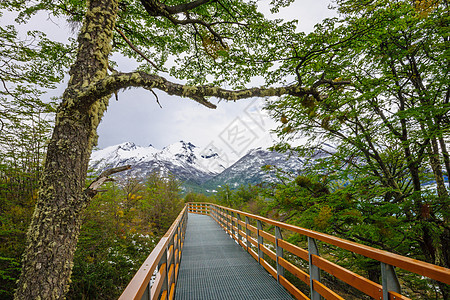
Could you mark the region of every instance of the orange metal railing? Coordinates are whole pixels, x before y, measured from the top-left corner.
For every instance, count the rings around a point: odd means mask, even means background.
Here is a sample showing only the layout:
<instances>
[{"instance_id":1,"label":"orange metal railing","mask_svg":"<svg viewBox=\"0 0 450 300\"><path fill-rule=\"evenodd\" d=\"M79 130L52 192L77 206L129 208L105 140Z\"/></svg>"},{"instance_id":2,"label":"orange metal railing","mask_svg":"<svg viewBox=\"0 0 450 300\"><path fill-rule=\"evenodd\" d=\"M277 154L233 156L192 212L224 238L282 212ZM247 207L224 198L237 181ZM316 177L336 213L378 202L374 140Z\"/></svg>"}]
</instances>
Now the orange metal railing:
<instances>
[{"instance_id":1,"label":"orange metal railing","mask_svg":"<svg viewBox=\"0 0 450 300\"><path fill-rule=\"evenodd\" d=\"M162 238L144 262L124 291L118 300L145 299L173 299L181 258L181 253L183 246L187 222L188 212L186 205L167 232Z\"/></svg>"},{"instance_id":2,"label":"orange metal railing","mask_svg":"<svg viewBox=\"0 0 450 300\"><path fill-rule=\"evenodd\" d=\"M450 269L438 266L363 245L329 235L280 222L259 216L217 205L213 204L197 204L196 209L200 211L207 211L219 224L231 236L246 250L276 279L297 299L310 299L285 277L285 269L305 283L310 286L310 295L312 300L319 300L321 296L326 299L344 299L321 282L321 271L326 272L375 299L410 299L401 294L401 287L396 275L395 267L397 267L450 285ZM342 267L320 256L316 241L324 242L381 262L382 284L379 284ZM299 234L308 237L308 250L299 247L283 240L282 230ZM309 272L307 273L294 264L285 259L285 251L309 263ZM271 226L274 230L275 236L263 230L263 224ZM275 262L276 267L272 267L265 259L265 255ZM264 241L268 241L275 246L272 252ZM251 221L256 222L257 227L250 225Z\"/></svg>"},{"instance_id":3,"label":"orange metal railing","mask_svg":"<svg viewBox=\"0 0 450 300\"><path fill-rule=\"evenodd\" d=\"M281 284L297 299L310 299L285 277L285 270L310 286L310 295L312 300L327 299L344 299L320 281L322 270L375 299L410 299L401 294L401 287L396 275L395 267L448 284L450 284L450 269L430 264L318 232L291 225L226 207L208 203L188 203L172 226L146 260L119 299L173 299L186 226L187 218L187 212L199 214L209 215L277 280ZM382 283L379 284L342 267L320 256L317 240L364 256L379 261L381 266ZM304 249L283 240L282 233L287 231L300 234L308 238L308 250ZM286 259L287 252L309 264L308 273ZM275 235L263 230L263 225L274 228ZM156 279L152 286L149 279L154 273L158 266ZM267 257L274 262L275 268L269 263Z\"/></svg>"}]
</instances>

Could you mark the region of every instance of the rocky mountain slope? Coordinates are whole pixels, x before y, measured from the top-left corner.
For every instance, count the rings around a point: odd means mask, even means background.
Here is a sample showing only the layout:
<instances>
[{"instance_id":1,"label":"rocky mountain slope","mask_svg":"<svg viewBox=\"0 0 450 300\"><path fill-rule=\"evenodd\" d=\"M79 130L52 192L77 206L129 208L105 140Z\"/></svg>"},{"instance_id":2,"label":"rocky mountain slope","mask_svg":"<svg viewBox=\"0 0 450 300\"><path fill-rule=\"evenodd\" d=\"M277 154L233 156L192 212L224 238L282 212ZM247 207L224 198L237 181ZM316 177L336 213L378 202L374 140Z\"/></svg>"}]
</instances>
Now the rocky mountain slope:
<instances>
[{"instance_id":1,"label":"rocky mountain slope","mask_svg":"<svg viewBox=\"0 0 450 300\"><path fill-rule=\"evenodd\" d=\"M159 150L152 146L142 147L129 142L94 151L91 157L91 167L96 173L105 169L125 165L132 165L132 169L119 176L135 176L144 177L151 172L158 171L164 174L171 174L183 182L186 188L198 191L203 190L213 191L226 183L233 188L243 184L255 184L263 182L271 182L276 180L274 172L266 172L263 167L269 165L276 166L286 171L296 172L301 169L304 162L302 158L292 156L259 148L250 150L242 157L232 165L227 168L223 159L211 149L202 149L189 142L181 141Z\"/></svg>"},{"instance_id":2,"label":"rocky mountain slope","mask_svg":"<svg viewBox=\"0 0 450 300\"><path fill-rule=\"evenodd\" d=\"M144 177L151 172L158 171L164 174L172 174L180 180L197 184L201 184L212 177L222 172L225 168L222 161L219 156L210 149L203 150L188 142L181 141L159 150L150 145L147 147L138 146L130 142L108 147L101 150L94 151L91 156L90 166L96 173L105 169L126 165L131 165L132 169L120 174L120 176L140 176Z\"/></svg>"}]
</instances>

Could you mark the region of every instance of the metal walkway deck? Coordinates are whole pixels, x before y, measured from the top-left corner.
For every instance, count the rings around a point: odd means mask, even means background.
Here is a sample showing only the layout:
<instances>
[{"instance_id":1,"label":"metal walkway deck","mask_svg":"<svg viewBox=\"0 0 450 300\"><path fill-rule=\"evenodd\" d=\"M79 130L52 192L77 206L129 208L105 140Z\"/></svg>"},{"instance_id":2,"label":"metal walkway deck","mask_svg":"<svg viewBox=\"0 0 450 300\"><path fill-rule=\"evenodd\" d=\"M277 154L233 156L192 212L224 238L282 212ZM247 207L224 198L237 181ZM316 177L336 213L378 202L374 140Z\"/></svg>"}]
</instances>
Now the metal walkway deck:
<instances>
[{"instance_id":1,"label":"metal walkway deck","mask_svg":"<svg viewBox=\"0 0 450 300\"><path fill-rule=\"evenodd\" d=\"M175 295L175 299L199 300L218 299L224 300L245 299L293 299L285 289L256 261L227 235L215 221L209 216L189 213L186 234Z\"/></svg>"}]
</instances>

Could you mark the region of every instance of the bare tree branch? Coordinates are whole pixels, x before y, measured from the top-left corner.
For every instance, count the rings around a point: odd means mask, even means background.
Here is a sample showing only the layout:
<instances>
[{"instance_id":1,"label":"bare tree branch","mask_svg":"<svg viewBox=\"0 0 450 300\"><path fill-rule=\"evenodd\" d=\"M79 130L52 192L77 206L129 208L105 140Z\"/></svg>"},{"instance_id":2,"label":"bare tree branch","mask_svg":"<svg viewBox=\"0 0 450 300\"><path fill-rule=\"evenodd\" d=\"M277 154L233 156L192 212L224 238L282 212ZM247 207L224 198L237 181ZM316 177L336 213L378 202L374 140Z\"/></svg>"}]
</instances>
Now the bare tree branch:
<instances>
[{"instance_id":1,"label":"bare tree branch","mask_svg":"<svg viewBox=\"0 0 450 300\"><path fill-rule=\"evenodd\" d=\"M122 37L131 48L143 58L148 62L157 70L162 72L162 70L160 70L156 64L143 54L140 50L136 48L126 36L119 28L115 27L115 29Z\"/></svg>"},{"instance_id":2,"label":"bare tree branch","mask_svg":"<svg viewBox=\"0 0 450 300\"><path fill-rule=\"evenodd\" d=\"M131 169L131 165L125 165L127 166L123 166L109 169L102 172L89 186L85 191L85 194L91 197L98 193L99 191L100 186L109 181L114 181L113 179L109 178L110 175L127 170Z\"/></svg>"},{"instance_id":3,"label":"bare tree branch","mask_svg":"<svg viewBox=\"0 0 450 300\"><path fill-rule=\"evenodd\" d=\"M163 108L160 103L159 100L159 99L156 93L150 88L143 87L145 88L143 89L146 89L150 91L155 96L157 104L161 107L159 108Z\"/></svg>"},{"instance_id":4,"label":"bare tree branch","mask_svg":"<svg viewBox=\"0 0 450 300\"><path fill-rule=\"evenodd\" d=\"M197 7L207 3L212 2L211 0L199 0L189 3L172 6L168 6L156 0L140 0L149 15L154 16L160 16L166 18L176 25L199 24L203 26L221 43L224 48L226 45L223 41L222 37L212 28L212 24L206 22L202 20L196 19L192 19L188 18L184 20L180 20L173 16L182 12L187 13L187 17L190 10Z\"/></svg>"},{"instance_id":5,"label":"bare tree branch","mask_svg":"<svg viewBox=\"0 0 450 300\"><path fill-rule=\"evenodd\" d=\"M239 90L235 91L207 85L197 86L190 86L171 82L160 76L140 71L128 73L114 73L84 88L76 90L69 90L65 91L73 94L73 97L79 101L81 106L88 108L99 99L122 89L132 87L154 88L165 92L170 95L176 95L182 97L190 98L199 103L213 109L217 107L206 99L209 97L214 97L230 101L234 101L247 98L256 97L264 97L288 95L299 96L311 95L315 97L319 97L319 91L313 89L303 88L297 85L291 85L286 87L266 88L252 88Z\"/></svg>"},{"instance_id":6,"label":"bare tree branch","mask_svg":"<svg viewBox=\"0 0 450 300\"><path fill-rule=\"evenodd\" d=\"M202 20L196 19L190 19L190 18L183 20L179 20L170 15L166 17L170 20L170 21L176 25L198 24L199 24L207 28L210 33L219 41L224 48L227 48L227 46L223 41L223 37L212 28L212 24L210 24Z\"/></svg>"}]
</instances>

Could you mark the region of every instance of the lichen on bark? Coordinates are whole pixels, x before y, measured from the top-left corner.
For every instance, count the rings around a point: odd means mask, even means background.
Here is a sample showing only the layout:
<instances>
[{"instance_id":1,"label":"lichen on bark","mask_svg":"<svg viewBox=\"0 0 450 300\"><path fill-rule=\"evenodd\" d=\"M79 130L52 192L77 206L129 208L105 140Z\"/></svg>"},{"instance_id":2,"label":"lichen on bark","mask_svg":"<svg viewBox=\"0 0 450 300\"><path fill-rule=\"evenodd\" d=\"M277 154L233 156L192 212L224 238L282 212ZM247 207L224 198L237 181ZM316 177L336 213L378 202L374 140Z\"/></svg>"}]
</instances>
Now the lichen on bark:
<instances>
[{"instance_id":1,"label":"lichen on bark","mask_svg":"<svg viewBox=\"0 0 450 300\"><path fill-rule=\"evenodd\" d=\"M38 200L27 235L27 245L23 260L22 272L14 299L63 299L69 286L74 254L81 225L81 216L89 201L83 192L91 150L97 140L96 129L108 105L109 95L87 102L77 97L79 89L103 78L107 75L108 57L111 50L112 33L117 12L117 1L95 0L89 2L85 20L78 39L79 46L76 60L69 73L71 77L62 102L57 111L54 131L48 147L43 174L40 185Z\"/></svg>"}]
</instances>

